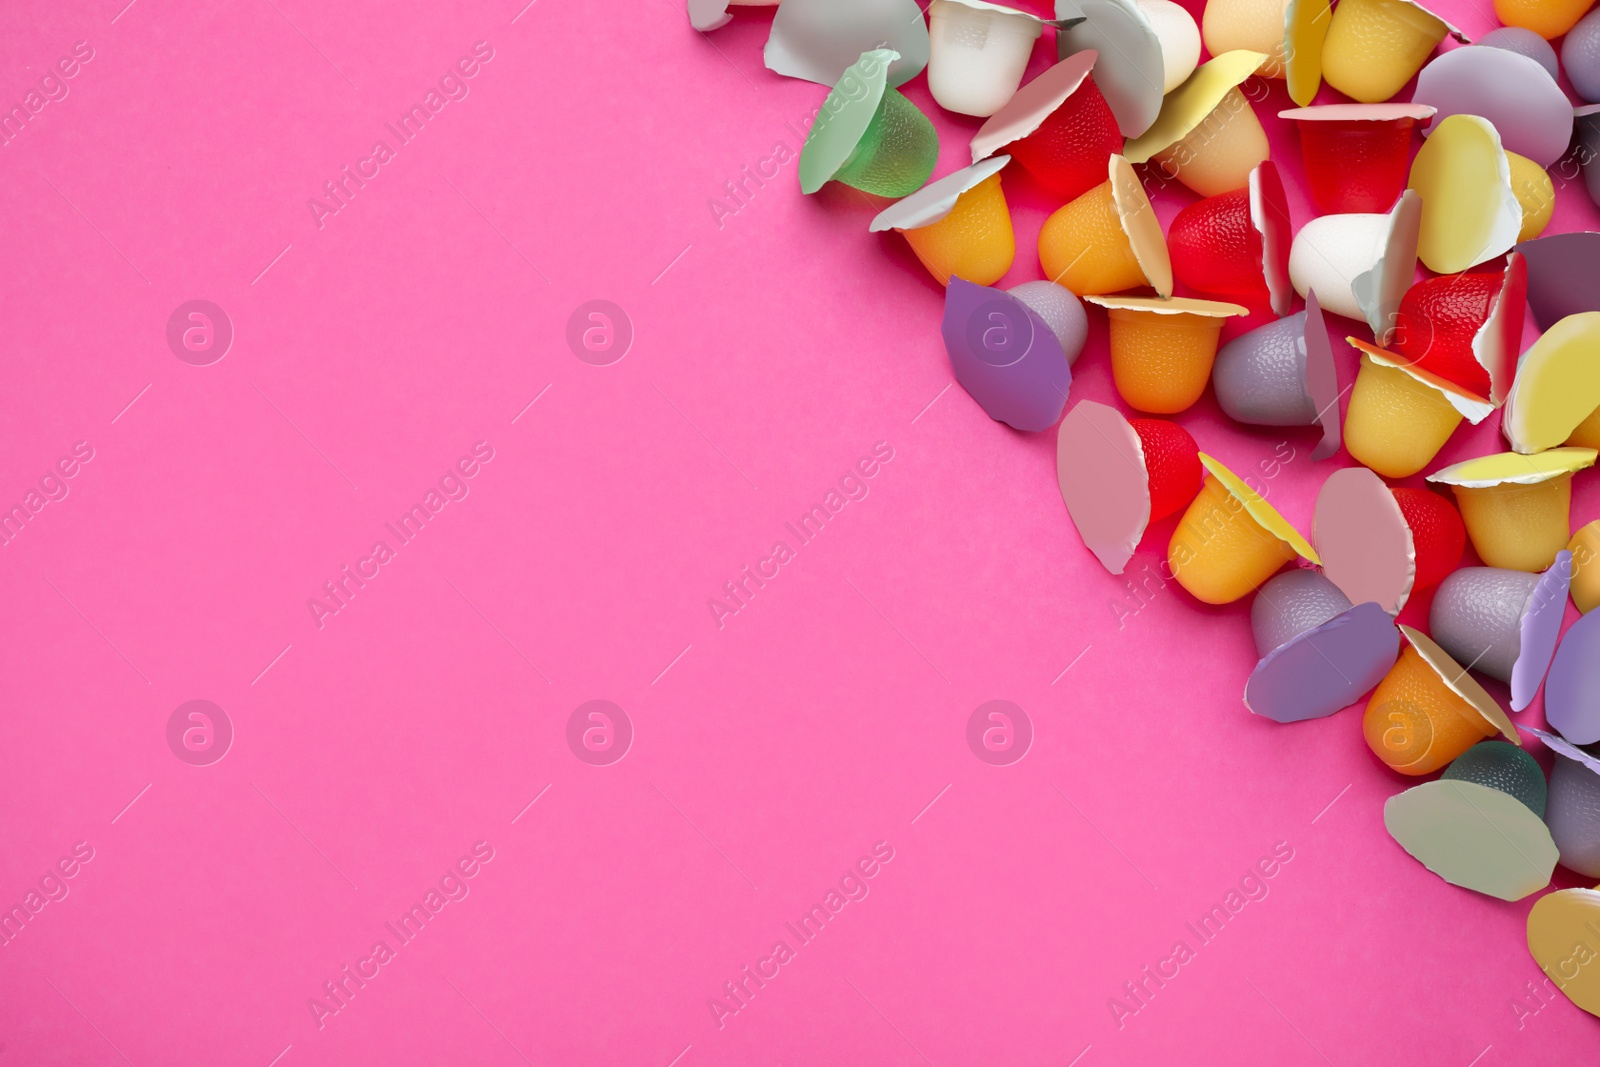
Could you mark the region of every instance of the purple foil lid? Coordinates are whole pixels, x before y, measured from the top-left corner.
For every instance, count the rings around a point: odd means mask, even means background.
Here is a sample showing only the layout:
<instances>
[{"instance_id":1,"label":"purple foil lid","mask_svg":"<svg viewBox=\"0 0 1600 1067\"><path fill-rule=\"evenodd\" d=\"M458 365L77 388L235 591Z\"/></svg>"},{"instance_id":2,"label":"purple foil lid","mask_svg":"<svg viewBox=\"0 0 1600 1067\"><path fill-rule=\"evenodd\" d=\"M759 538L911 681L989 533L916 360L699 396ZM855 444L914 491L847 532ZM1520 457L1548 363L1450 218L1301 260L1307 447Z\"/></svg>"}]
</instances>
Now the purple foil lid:
<instances>
[{"instance_id":1,"label":"purple foil lid","mask_svg":"<svg viewBox=\"0 0 1600 1067\"><path fill-rule=\"evenodd\" d=\"M1594 284L1595 274L1600 271L1600 232L1570 232L1550 235L1518 243L1515 249L1525 257L1528 275L1527 303L1540 330L1547 330L1560 319L1576 313L1600 310L1600 288Z\"/></svg>"},{"instance_id":2,"label":"purple foil lid","mask_svg":"<svg viewBox=\"0 0 1600 1067\"><path fill-rule=\"evenodd\" d=\"M1250 675L1243 698L1248 710L1282 724L1329 716L1358 701L1382 680L1398 659L1401 637L1389 614L1376 603L1359 604L1318 627L1304 633L1264 657Z\"/></svg>"},{"instance_id":3,"label":"purple foil lid","mask_svg":"<svg viewBox=\"0 0 1600 1067\"><path fill-rule=\"evenodd\" d=\"M1070 390L1072 370L1056 335L1038 314L1019 299L1007 293L953 277L947 288L942 333L956 379L990 417L1023 431L1036 432L1050 428L1060 418Z\"/></svg>"},{"instance_id":4,"label":"purple foil lid","mask_svg":"<svg viewBox=\"0 0 1600 1067\"><path fill-rule=\"evenodd\" d=\"M1576 745L1591 744L1600 740L1600 611L1593 611L1582 616L1567 632L1557 649L1545 683L1545 714L1547 722L1568 741Z\"/></svg>"},{"instance_id":5,"label":"purple foil lid","mask_svg":"<svg viewBox=\"0 0 1600 1067\"><path fill-rule=\"evenodd\" d=\"M1542 575L1530 596L1520 622L1520 650L1510 679L1512 711L1521 711L1533 701L1557 647L1573 570L1571 552L1562 549L1551 567ZM1600 692L1591 689L1592 698L1600 700Z\"/></svg>"}]
</instances>

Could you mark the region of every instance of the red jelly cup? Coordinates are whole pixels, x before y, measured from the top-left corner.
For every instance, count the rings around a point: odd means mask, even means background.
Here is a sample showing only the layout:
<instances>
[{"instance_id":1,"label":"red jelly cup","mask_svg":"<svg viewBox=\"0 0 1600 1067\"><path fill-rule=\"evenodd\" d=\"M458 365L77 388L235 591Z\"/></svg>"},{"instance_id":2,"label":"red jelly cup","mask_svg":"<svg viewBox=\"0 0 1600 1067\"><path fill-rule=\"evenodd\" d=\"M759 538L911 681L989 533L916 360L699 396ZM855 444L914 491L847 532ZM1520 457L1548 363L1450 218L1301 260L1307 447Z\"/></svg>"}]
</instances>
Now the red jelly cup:
<instances>
[{"instance_id":1,"label":"red jelly cup","mask_svg":"<svg viewBox=\"0 0 1600 1067\"><path fill-rule=\"evenodd\" d=\"M1297 121L1310 196L1319 214L1387 213L1406 187L1410 163L1410 149L1413 130L1436 113L1431 106L1411 104L1334 104L1284 110L1279 117Z\"/></svg>"},{"instance_id":2,"label":"red jelly cup","mask_svg":"<svg viewBox=\"0 0 1600 1067\"><path fill-rule=\"evenodd\" d=\"M1388 347L1410 365L1445 379L1499 405L1504 401L1514 375L1520 347L1527 293L1527 269L1522 255L1512 251L1500 272L1443 275L1415 284L1403 295L1396 318L1396 327Z\"/></svg>"},{"instance_id":3,"label":"red jelly cup","mask_svg":"<svg viewBox=\"0 0 1600 1067\"><path fill-rule=\"evenodd\" d=\"M1293 293L1288 272L1291 226L1285 189L1274 164L1267 160L1252 170L1247 188L1199 200L1180 211L1169 228L1168 243L1174 277L1195 290L1235 297L1254 304L1269 304L1276 315L1286 315Z\"/></svg>"},{"instance_id":4,"label":"red jelly cup","mask_svg":"<svg viewBox=\"0 0 1600 1067\"><path fill-rule=\"evenodd\" d=\"M1124 142L1111 109L1089 74L1099 54L1091 49L1067 57L1018 90L1010 102L983 125L970 143L974 163L1004 150L1046 190L1070 201L1104 182L1110 156L1121 151Z\"/></svg>"}]
</instances>

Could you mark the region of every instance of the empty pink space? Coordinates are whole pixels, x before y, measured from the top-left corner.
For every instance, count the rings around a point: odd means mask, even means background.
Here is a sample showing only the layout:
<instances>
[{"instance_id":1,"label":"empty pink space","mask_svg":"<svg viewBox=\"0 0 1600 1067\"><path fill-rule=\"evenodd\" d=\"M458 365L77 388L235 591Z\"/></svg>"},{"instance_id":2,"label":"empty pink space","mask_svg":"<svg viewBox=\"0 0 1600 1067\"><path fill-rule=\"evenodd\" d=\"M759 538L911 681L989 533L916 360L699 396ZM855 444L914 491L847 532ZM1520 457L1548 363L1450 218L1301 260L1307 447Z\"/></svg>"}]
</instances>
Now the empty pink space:
<instances>
[{"instance_id":1,"label":"empty pink space","mask_svg":"<svg viewBox=\"0 0 1600 1067\"><path fill-rule=\"evenodd\" d=\"M1056 488L1054 431L1023 435L994 422L954 383L938 332L943 295L898 235L867 232L882 204L837 185L802 199L796 157L825 89L769 73L760 60L771 14L746 10L709 36L690 29L680 0L202 5L110 0L0 11L0 105L25 107L0 149L8 193L0 507L28 511L0 545L6 767L0 782L0 905L14 914L0 949L0 1064L646 1064L1498 1064L1577 1061L1599 1038L1594 1020L1547 990L1523 942L1526 910L1442 884L1383 832L1382 802L1405 787L1362 744L1358 709L1286 727L1249 714L1239 697L1255 658L1246 604L1208 609L1160 575L1173 518L1155 524L1122 577L1104 572L1073 530ZM1252 478L1302 530L1327 472L1352 460L1311 461L1316 431L1251 430L1226 421L1209 395L1179 419L1205 451ZM1312 217L1281 82L1257 95L1298 226ZM1008 169L1019 256L1004 285L1040 277L1033 242L1056 202ZM941 132L939 176L963 165L978 121L941 112L920 76L904 88ZM1097 313L1072 396L1118 405ZM1595 228L1582 181L1559 181L1553 231ZM1457 432L1436 465L1500 449L1494 420ZM1470 34L1492 26L1479 7L1452 2L1447 13ZM1196 198L1173 183L1154 194L1163 221ZM1595 518L1600 498L1580 479L1573 525ZM1357 366L1333 320L1342 386Z\"/></svg>"}]
</instances>

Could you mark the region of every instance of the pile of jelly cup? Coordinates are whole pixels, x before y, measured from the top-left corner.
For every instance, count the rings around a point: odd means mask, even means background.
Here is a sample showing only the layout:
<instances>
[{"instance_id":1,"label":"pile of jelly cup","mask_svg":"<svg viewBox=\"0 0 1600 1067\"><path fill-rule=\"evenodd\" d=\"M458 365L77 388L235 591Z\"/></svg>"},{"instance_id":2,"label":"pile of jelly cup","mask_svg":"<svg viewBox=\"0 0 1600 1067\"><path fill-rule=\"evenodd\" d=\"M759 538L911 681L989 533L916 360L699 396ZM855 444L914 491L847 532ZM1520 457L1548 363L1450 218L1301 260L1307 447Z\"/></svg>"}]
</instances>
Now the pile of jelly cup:
<instances>
[{"instance_id":1,"label":"pile of jelly cup","mask_svg":"<svg viewBox=\"0 0 1600 1067\"><path fill-rule=\"evenodd\" d=\"M1600 523L1572 528L1572 482L1596 463L1600 423L1600 233L1543 234L1554 214L1556 165L1600 203L1600 13L1590 0L1495 0L1500 27L1475 43L1420 0L1208 0L1199 21L1171 0L1056 0L1054 18L975 0L790 0L688 0L696 29L715 30L743 7L776 7L764 57L771 70L829 86L797 167L803 194L835 181L890 200L870 228L899 233L946 294L941 332L956 379L989 416L1023 432L1057 431L1057 488L1088 551L1120 575L1152 524L1174 516L1164 569L1198 601L1219 606L1248 598L1258 661L1241 688L1246 708L1279 724L1325 717L1364 702L1360 733L1379 765L1416 783L1385 803L1384 826L1399 846L1444 882L1510 901L1548 888L1556 865L1600 880ZM1352 460L1323 479L1309 537L1169 418L1190 409L1210 387L1223 414L1245 425L1310 428L1319 462L1344 450ZM1568 973L1578 929L1600 919L1600 889L1563 889L1543 895L1528 914L1528 950L1575 1005L1600 1016L1600 968ZM1018 255L1004 184L1027 181L1057 202L1036 240L1042 279L998 290ZM930 96L944 110L985 120L971 140L971 165L931 180L939 152L934 123L897 88L926 70ZM1088 335L1089 307L1104 308L1114 386L1127 410L1070 398L1072 370ZM1254 101L1262 79L1281 79L1294 106L1273 117L1298 133L1300 159L1275 161ZM1459 426L1497 417L1507 449L1440 467L1436 458ZM1145 189L1151 177L1195 194L1164 230ZM1291 166L1317 214L1294 228L1280 166ZM1355 380L1340 390L1328 318L1356 352ZM1426 632L1395 621L1412 597L1431 589ZM1058 61L1024 84L1033 49L1053 40ZM1221 343L1227 319L1259 313L1272 320ZM1554 759L1550 779L1523 746L1523 734L1538 738ZM1514 723L1542 691L1547 730ZM1529 311L1541 334L1524 348L1523 323ZM1390 485L1425 473L1424 486Z\"/></svg>"}]
</instances>

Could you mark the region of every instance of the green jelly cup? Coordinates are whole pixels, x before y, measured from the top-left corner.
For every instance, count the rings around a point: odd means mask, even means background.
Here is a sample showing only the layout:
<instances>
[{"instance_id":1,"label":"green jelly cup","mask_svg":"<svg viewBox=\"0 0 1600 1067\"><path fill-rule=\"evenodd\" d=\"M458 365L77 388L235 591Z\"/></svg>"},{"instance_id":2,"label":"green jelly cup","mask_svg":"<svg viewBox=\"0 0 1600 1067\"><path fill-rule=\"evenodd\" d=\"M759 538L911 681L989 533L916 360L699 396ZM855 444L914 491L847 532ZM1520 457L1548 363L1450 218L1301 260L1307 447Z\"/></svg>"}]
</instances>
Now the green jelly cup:
<instances>
[{"instance_id":1,"label":"green jelly cup","mask_svg":"<svg viewBox=\"0 0 1600 1067\"><path fill-rule=\"evenodd\" d=\"M833 179L868 193L886 197L903 197L921 188L931 175L938 155L938 136L930 120L898 91L887 86L888 65L900 57L894 50L878 49L862 53L861 58L844 72L828 96L807 137L800 159L799 174L803 194L811 194Z\"/></svg>"}]
</instances>

